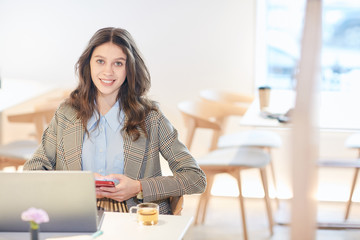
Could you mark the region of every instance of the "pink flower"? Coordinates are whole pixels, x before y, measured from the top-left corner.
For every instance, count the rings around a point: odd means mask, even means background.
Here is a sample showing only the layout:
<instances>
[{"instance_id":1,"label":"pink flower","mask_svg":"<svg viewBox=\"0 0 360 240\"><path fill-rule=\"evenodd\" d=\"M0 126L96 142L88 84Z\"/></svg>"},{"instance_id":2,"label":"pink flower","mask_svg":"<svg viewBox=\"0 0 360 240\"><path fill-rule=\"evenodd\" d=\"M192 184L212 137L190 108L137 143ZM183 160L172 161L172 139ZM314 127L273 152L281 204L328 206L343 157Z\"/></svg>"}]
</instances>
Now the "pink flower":
<instances>
[{"instance_id":1,"label":"pink flower","mask_svg":"<svg viewBox=\"0 0 360 240\"><path fill-rule=\"evenodd\" d=\"M28 221L33 222L37 224L42 224L40 223L48 222L49 220L48 214L43 210L42 209L30 208L29 209L23 212L21 216L21 219L24 221Z\"/></svg>"}]
</instances>

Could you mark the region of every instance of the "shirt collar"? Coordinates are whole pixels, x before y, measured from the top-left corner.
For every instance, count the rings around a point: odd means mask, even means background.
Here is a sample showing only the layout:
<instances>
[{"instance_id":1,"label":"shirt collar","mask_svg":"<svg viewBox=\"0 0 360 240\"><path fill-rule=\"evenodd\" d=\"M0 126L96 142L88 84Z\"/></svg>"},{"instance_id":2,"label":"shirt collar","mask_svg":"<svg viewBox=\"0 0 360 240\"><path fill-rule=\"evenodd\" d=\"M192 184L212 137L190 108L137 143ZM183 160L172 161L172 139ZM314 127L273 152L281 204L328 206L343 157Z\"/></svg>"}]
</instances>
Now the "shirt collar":
<instances>
[{"instance_id":1,"label":"shirt collar","mask_svg":"<svg viewBox=\"0 0 360 240\"><path fill-rule=\"evenodd\" d=\"M105 116L104 116L108 124L112 130L114 132L116 132L118 130L119 126L123 124L124 115L123 111L119 108L119 101L116 101L116 102L113 106L108 112Z\"/></svg>"},{"instance_id":2,"label":"shirt collar","mask_svg":"<svg viewBox=\"0 0 360 240\"><path fill-rule=\"evenodd\" d=\"M92 130L97 122L99 118L99 116L97 112L95 110L91 117L88 121L87 123L87 127L88 131Z\"/></svg>"}]
</instances>

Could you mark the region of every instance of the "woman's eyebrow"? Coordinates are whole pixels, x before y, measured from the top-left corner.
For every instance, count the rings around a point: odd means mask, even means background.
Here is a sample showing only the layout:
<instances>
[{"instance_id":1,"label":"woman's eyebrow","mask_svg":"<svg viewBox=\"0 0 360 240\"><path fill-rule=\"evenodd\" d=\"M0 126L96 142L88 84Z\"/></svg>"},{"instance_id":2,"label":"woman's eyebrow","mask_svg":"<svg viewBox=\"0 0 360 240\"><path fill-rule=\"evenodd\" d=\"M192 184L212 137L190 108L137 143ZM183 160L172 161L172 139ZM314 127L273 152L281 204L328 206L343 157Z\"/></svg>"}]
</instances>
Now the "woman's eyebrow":
<instances>
[{"instance_id":1,"label":"woman's eyebrow","mask_svg":"<svg viewBox=\"0 0 360 240\"><path fill-rule=\"evenodd\" d=\"M120 57L119 58L115 58L115 60L122 60L126 61L126 58Z\"/></svg>"},{"instance_id":2,"label":"woman's eyebrow","mask_svg":"<svg viewBox=\"0 0 360 240\"><path fill-rule=\"evenodd\" d=\"M120 57L119 58L115 58L115 60L122 60L126 61L126 58ZM95 55L94 57L98 58L102 58L106 59L106 58L100 55Z\"/></svg>"}]
</instances>

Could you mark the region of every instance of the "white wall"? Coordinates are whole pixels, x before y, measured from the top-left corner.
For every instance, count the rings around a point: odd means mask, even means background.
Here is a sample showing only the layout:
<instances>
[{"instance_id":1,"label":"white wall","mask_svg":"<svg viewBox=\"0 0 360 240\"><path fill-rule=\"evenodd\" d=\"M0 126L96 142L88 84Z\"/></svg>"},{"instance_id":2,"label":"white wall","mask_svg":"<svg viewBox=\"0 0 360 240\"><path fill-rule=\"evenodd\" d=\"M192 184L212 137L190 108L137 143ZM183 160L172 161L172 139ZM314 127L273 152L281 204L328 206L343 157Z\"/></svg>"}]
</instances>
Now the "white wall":
<instances>
[{"instance_id":1,"label":"white wall","mask_svg":"<svg viewBox=\"0 0 360 240\"><path fill-rule=\"evenodd\" d=\"M176 106L179 101L196 97L201 88L219 88L248 93L253 93L254 13L255 1L251 0L211 0L189 0L175 1L157 0L153 1L143 0L128 1L120 0L95 1L91 0L62 1L44 0L0 0L0 73L3 78L30 79L45 83L53 83L59 86L72 87L76 85L74 65L92 35L100 28L110 26L125 28L132 34L143 54L152 76L152 88L149 95L160 103L163 110L176 127L182 128L182 120Z\"/></svg>"}]
</instances>

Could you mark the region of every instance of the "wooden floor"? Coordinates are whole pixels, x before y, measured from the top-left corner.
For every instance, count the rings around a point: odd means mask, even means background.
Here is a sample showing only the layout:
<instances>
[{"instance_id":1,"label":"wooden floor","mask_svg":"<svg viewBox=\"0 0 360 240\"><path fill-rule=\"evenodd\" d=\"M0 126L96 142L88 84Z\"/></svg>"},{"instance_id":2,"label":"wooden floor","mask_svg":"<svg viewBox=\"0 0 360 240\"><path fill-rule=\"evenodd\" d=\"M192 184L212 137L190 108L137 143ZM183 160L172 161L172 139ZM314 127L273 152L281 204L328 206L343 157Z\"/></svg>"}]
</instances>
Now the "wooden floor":
<instances>
[{"instance_id":1,"label":"wooden floor","mask_svg":"<svg viewBox=\"0 0 360 240\"><path fill-rule=\"evenodd\" d=\"M240 210L237 198L231 197L212 197L209 205L208 214L204 225L195 226L191 226L184 239L187 240L224 240L243 239L240 216ZM267 220L265 213L265 206L262 199L246 199L245 205L249 240L286 240L290 239L290 226L275 224L274 231L274 235L270 236ZM335 203L323 202L318 204L318 217L319 221L323 221L339 223L344 223L343 219L345 203ZM318 229L316 235L316 240L351 240L360 239L360 229L343 230L338 230ZM183 215L194 215L196 208L199 195L193 195L191 196L185 196ZM354 203L352 207L348 222L353 223L360 224L360 203ZM288 212L288 201L281 201L280 210L275 212L275 218L280 222L289 217L283 212ZM275 203L272 209L276 210Z\"/></svg>"}]
</instances>

